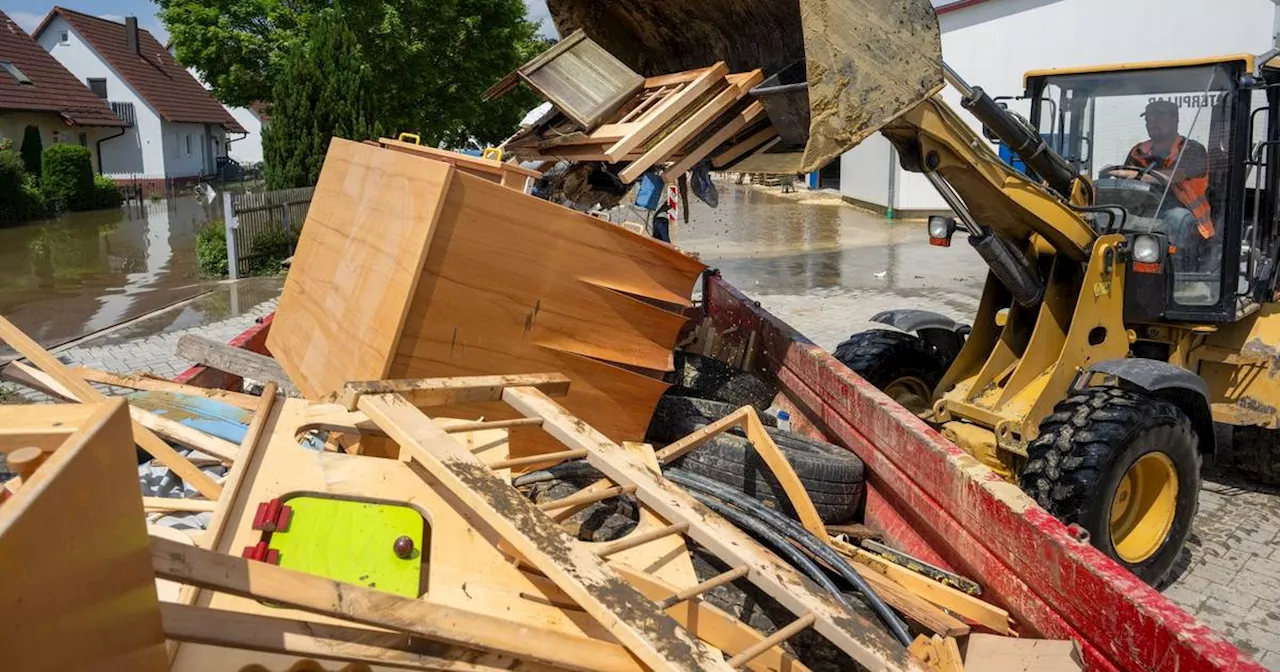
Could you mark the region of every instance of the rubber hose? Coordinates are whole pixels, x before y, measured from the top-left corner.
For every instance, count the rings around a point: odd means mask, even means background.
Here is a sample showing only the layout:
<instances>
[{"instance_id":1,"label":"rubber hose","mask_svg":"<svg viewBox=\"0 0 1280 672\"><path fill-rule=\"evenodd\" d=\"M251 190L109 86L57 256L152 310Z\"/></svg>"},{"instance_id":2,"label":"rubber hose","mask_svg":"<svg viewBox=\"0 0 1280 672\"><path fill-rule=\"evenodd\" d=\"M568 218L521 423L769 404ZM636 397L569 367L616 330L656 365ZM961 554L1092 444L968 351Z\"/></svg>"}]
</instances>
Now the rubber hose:
<instances>
[{"instance_id":1,"label":"rubber hose","mask_svg":"<svg viewBox=\"0 0 1280 672\"><path fill-rule=\"evenodd\" d=\"M833 595L846 609L852 612L853 606L830 578L816 563L763 522L710 495L692 491L691 495L700 502L735 525L759 537L803 573Z\"/></svg>"},{"instance_id":2,"label":"rubber hose","mask_svg":"<svg viewBox=\"0 0 1280 672\"><path fill-rule=\"evenodd\" d=\"M824 561L857 590L865 602L877 615L897 640L905 646L909 646L912 640L905 623L875 592L857 572L849 565L848 561L800 524L773 510L741 492L705 477L679 469L668 469L664 475L683 487L712 496L730 503L766 523L782 534L798 543L811 553Z\"/></svg>"},{"instance_id":3,"label":"rubber hose","mask_svg":"<svg viewBox=\"0 0 1280 672\"><path fill-rule=\"evenodd\" d=\"M548 468L523 474L513 479L512 484L515 488L537 483L577 477L585 477L593 475L597 478L603 478L602 474L586 460L573 460L558 464Z\"/></svg>"}]
</instances>

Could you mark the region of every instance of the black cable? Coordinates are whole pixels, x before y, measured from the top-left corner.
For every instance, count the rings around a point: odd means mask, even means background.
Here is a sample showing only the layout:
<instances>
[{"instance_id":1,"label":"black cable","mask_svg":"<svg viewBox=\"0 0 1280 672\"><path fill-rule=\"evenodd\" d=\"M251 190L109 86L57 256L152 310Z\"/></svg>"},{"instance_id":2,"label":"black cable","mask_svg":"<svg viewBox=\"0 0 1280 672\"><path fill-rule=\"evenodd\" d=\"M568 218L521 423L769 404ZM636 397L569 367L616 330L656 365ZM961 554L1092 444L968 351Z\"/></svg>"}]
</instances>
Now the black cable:
<instances>
[{"instance_id":1,"label":"black cable","mask_svg":"<svg viewBox=\"0 0 1280 672\"><path fill-rule=\"evenodd\" d=\"M815 556L827 563L843 578L855 587L865 602L877 615L898 641L908 647L912 640L905 623L875 592L857 572L849 565L848 561L798 523L766 507L756 500L736 490L705 477L682 470L673 468L665 471L664 476L692 491L695 496L700 493L720 499L741 509L752 517L758 518L782 534L798 543Z\"/></svg>"}]
</instances>

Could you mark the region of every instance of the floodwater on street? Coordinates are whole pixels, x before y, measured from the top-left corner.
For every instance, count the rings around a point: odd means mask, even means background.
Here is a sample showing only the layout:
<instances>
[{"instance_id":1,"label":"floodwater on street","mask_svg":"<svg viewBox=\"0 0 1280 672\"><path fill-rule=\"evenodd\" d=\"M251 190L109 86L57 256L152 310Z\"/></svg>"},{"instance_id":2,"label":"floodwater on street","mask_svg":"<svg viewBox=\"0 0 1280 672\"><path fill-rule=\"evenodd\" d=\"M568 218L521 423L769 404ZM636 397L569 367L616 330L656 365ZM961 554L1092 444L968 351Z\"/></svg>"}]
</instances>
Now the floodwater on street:
<instances>
[{"instance_id":1,"label":"floodwater on street","mask_svg":"<svg viewBox=\"0 0 1280 672\"><path fill-rule=\"evenodd\" d=\"M986 266L961 236L950 249L929 246L923 221L890 220L846 204L835 193L800 191L791 195L721 180L716 182L720 202L715 210L697 200L690 211L690 224L678 223L674 238L678 248L698 253L703 262L821 346L830 349L853 332L864 328L869 317L883 310L927 306L931 309L967 323L973 316L986 278Z\"/></svg>"},{"instance_id":2,"label":"floodwater on street","mask_svg":"<svg viewBox=\"0 0 1280 672\"><path fill-rule=\"evenodd\" d=\"M132 202L119 209L71 213L61 217L0 229L0 313L47 348L87 335L205 292L216 286L218 281L199 277L195 249L197 232L209 222L223 218L221 198L205 204L193 196L181 196L155 201Z\"/></svg>"}]
</instances>

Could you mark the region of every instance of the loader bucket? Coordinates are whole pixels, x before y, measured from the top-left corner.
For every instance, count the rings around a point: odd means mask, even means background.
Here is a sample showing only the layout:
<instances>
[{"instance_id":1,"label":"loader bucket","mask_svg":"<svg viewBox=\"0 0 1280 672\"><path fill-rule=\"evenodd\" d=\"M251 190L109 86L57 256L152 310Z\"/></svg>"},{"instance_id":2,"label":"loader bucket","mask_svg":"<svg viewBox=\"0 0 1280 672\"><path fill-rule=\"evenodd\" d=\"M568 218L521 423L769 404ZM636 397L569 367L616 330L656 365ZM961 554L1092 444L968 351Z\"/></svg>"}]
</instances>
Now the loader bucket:
<instances>
[{"instance_id":1,"label":"loader bucket","mask_svg":"<svg viewBox=\"0 0 1280 672\"><path fill-rule=\"evenodd\" d=\"M681 0L548 0L548 9L562 36L579 29L642 75L651 76L699 68L723 59L735 73L760 67L769 76L802 59L807 62L810 118L808 138L803 153L795 153L796 172L818 169L939 90L943 84L939 23L929 0L720 0L716 2Z\"/></svg>"}]
</instances>

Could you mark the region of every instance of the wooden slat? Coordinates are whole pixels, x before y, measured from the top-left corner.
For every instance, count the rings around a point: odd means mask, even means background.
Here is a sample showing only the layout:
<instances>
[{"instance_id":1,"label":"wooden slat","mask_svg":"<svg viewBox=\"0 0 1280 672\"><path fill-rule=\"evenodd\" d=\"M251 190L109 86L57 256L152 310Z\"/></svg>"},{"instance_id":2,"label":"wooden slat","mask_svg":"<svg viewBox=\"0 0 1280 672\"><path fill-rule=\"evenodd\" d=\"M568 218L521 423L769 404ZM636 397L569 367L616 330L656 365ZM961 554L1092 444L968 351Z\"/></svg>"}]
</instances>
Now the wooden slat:
<instances>
[{"instance_id":1,"label":"wooden slat","mask_svg":"<svg viewBox=\"0 0 1280 672\"><path fill-rule=\"evenodd\" d=\"M22 363L14 362L9 365L15 365L41 384L42 391L61 398L86 403L106 401L106 396L99 392L87 382L71 373L69 369L6 319L0 316L0 338L33 363L39 370L24 369ZM217 499L222 489L207 475L149 430L135 421L132 425L134 442L146 452L157 459L208 499Z\"/></svg>"},{"instance_id":2,"label":"wooden slat","mask_svg":"<svg viewBox=\"0 0 1280 672\"><path fill-rule=\"evenodd\" d=\"M722 152L714 156L711 164L716 168L722 168L767 142L778 137L776 129L770 125L753 133L742 140L727 148Z\"/></svg>"},{"instance_id":3,"label":"wooden slat","mask_svg":"<svg viewBox=\"0 0 1280 672\"><path fill-rule=\"evenodd\" d=\"M674 524L638 533L634 532L622 538L596 549L596 553L601 557L607 557L626 550L637 547L652 541L674 535L681 535L687 532L690 524L683 522Z\"/></svg>"},{"instance_id":4,"label":"wooden slat","mask_svg":"<svg viewBox=\"0 0 1280 672\"><path fill-rule=\"evenodd\" d=\"M513 658L420 641L410 635L335 624L296 620L222 610L199 608L163 602L160 607L165 635L171 640L238 649L410 669L438 669L453 672L498 672L511 669L519 663ZM543 666L520 664L538 669Z\"/></svg>"},{"instance_id":5,"label":"wooden slat","mask_svg":"<svg viewBox=\"0 0 1280 672\"><path fill-rule=\"evenodd\" d=\"M528 456L497 461L489 465L491 469L497 470L530 465L550 463L557 464L567 460L579 459L586 456L585 451L579 450L545 453Z\"/></svg>"},{"instance_id":6,"label":"wooden slat","mask_svg":"<svg viewBox=\"0 0 1280 672\"><path fill-rule=\"evenodd\" d=\"M228 465L234 462L239 449L236 445L218 437L213 436L160 415L132 405L129 412L134 421L155 432L161 437L190 449L197 450L220 460Z\"/></svg>"},{"instance_id":7,"label":"wooden slat","mask_svg":"<svg viewBox=\"0 0 1280 672\"><path fill-rule=\"evenodd\" d=\"M689 537L730 565L747 567L752 570L748 580L796 614L815 613L815 629L866 668L885 670L910 670L913 666L902 647L879 626L835 603L833 599L738 529L698 503L683 489L664 480L656 480L636 459L606 437L569 414L553 400L533 389L511 388L504 392L504 400L528 417L543 417L545 429L568 447L587 449L589 462L617 484L636 484L638 499L665 520L690 523Z\"/></svg>"},{"instance_id":8,"label":"wooden slat","mask_svg":"<svg viewBox=\"0 0 1280 672\"><path fill-rule=\"evenodd\" d=\"M238 449L238 459L230 469L223 484L228 496L220 499L208 526L197 542L205 549L217 548L229 520L230 511L234 505L241 485L253 462L269 442L269 437L263 434L276 404L278 388L275 383L268 382L265 386L257 408Z\"/></svg>"},{"instance_id":9,"label":"wooden slat","mask_svg":"<svg viewBox=\"0 0 1280 672\"><path fill-rule=\"evenodd\" d=\"M430 602L423 599L411 599L365 587L343 583L273 565L209 551L153 536L151 540L151 559L156 576L238 596L271 601L313 613L415 635L457 646L490 651L587 672L598 670L634 671L639 668L622 646L526 624L514 625L511 621Z\"/></svg>"},{"instance_id":10,"label":"wooden slat","mask_svg":"<svg viewBox=\"0 0 1280 672\"><path fill-rule=\"evenodd\" d=\"M164 380L137 373L124 375L83 367L70 367L71 373L89 382L93 382L131 389L169 392L203 397L222 402L247 410L252 410L258 406L258 398L251 395L226 390L203 388Z\"/></svg>"},{"instance_id":11,"label":"wooden slat","mask_svg":"<svg viewBox=\"0 0 1280 672\"><path fill-rule=\"evenodd\" d=\"M746 576L751 572L747 567L737 567L693 586L678 591L658 602L660 608L665 609L679 603L701 595L715 588Z\"/></svg>"},{"instance_id":12,"label":"wooden slat","mask_svg":"<svg viewBox=\"0 0 1280 672\"><path fill-rule=\"evenodd\" d=\"M743 130L757 123L766 116L762 102L754 101L746 108L708 138L685 153L684 157L662 172L664 180L669 183L690 170L730 139ZM748 347L748 352L754 349Z\"/></svg>"},{"instance_id":13,"label":"wooden slat","mask_svg":"<svg viewBox=\"0 0 1280 672\"><path fill-rule=\"evenodd\" d=\"M617 578L607 564L543 514L538 509L411 404L397 395L362 397L359 407L386 431L411 458L485 522L526 561L549 578L575 602L613 634L636 657L655 670L725 669L719 654L688 634L653 604Z\"/></svg>"},{"instance_id":14,"label":"wooden slat","mask_svg":"<svg viewBox=\"0 0 1280 672\"><path fill-rule=\"evenodd\" d=\"M725 76L729 73L725 63L721 62L704 70L702 74L674 95L670 96L643 117L636 129L607 149L605 153L613 161L620 160L632 151L648 143L656 134L682 114L706 93L718 86L725 86Z\"/></svg>"},{"instance_id":15,"label":"wooden slat","mask_svg":"<svg viewBox=\"0 0 1280 672\"><path fill-rule=\"evenodd\" d=\"M538 504L539 509L545 511L553 511L561 509L570 509L628 494L635 493L635 486L616 486L597 491L586 492L580 491L570 496L555 500L547 501Z\"/></svg>"},{"instance_id":16,"label":"wooden slat","mask_svg":"<svg viewBox=\"0 0 1280 672\"><path fill-rule=\"evenodd\" d=\"M749 662L760 655L765 651L786 641L800 632L809 628L815 623L816 617L811 612L802 616L786 626L778 630L760 642L736 655L727 661L728 665L735 669L741 669Z\"/></svg>"},{"instance_id":17,"label":"wooden slat","mask_svg":"<svg viewBox=\"0 0 1280 672\"><path fill-rule=\"evenodd\" d=\"M363 381L346 382L338 396L338 403L352 411L357 410L359 399L365 395L399 394L419 408L500 400L503 388L515 386L526 386L538 388L551 396L562 396L568 393L571 380L558 373L510 375Z\"/></svg>"},{"instance_id":18,"label":"wooden slat","mask_svg":"<svg viewBox=\"0 0 1280 672\"><path fill-rule=\"evenodd\" d=\"M728 87L682 122L673 130L662 138L619 174L624 183L633 182L651 167L668 161L670 157L688 142L700 134L747 95L748 89L763 80L763 73L759 70L755 70Z\"/></svg>"},{"instance_id":19,"label":"wooden slat","mask_svg":"<svg viewBox=\"0 0 1280 672\"><path fill-rule=\"evenodd\" d=\"M180 357L229 373L263 382L275 382L286 394L295 395L299 392L280 365L272 358L240 348L217 342L192 334L185 334L179 340L176 351Z\"/></svg>"},{"instance_id":20,"label":"wooden slat","mask_svg":"<svg viewBox=\"0 0 1280 672\"><path fill-rule=\"evenodd\" d=\"M508 420L482 421L452 425L446 426L445 431L450 434L513 428L522 427L541 426L541 419L517 418Z\"/></svg>"},{"instance_id":21,"label":"wooden slat","mask_svg":"<svg viewBox=\"0 0 1280 672\"><path fill-rule=\"evenodd\" d=\"M185 499L161 497L149 497L143 496L143 507L148 511L173 512L190 512L194 513L207 512L213 512L217 506L217 502L205 500Z\"/></svg>"}]
</instances>

